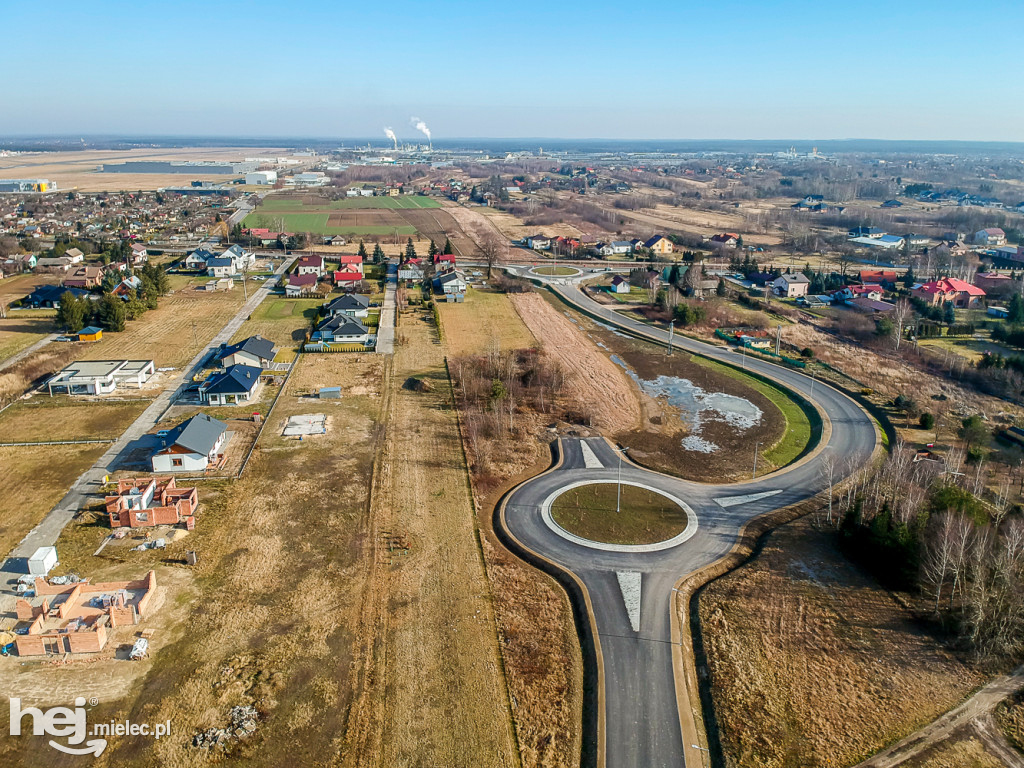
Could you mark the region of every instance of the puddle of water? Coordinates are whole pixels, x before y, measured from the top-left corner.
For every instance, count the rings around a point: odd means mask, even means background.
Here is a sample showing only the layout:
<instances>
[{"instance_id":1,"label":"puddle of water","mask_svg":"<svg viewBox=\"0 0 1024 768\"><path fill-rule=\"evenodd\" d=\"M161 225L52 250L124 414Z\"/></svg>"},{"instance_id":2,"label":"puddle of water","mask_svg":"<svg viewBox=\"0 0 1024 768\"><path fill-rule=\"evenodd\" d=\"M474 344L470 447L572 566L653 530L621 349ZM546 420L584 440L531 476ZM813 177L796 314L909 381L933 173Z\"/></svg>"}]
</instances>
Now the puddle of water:
<instances>
[{"instance_id":1,"label":"puddle of water","mask_svg":"<svg viewBox=\"0 0 1024 768\"><path fill-rule=\"evenodd\" d=\"M690 433L681 443L685 449L708 454L718 450L718 446L700 436L704 423L711 421L723 422L739 430L746 430L760 423L763 414L761 410L747 399L721 392L708 392L684 378L662 375L653 380L641 379L618 355L612 355L611 360L624 369L646 394L655 398L663 398L672 406L678 409L690 428Z\"/></svg>"}]
</instances>

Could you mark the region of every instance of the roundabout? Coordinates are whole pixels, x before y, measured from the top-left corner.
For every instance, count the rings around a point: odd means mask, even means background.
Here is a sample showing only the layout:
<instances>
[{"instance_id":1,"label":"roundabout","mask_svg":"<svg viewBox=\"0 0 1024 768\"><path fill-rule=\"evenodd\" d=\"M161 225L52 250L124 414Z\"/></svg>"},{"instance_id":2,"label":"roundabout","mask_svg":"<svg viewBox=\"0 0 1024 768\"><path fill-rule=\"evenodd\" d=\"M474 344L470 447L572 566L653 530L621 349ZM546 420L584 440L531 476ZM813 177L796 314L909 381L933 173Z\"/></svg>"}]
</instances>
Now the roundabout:
<instances>
[{"instance_id":1,"label":"roundabout","mask_svg":"<svg viewBox=\"0 0 1024 768\"><path fill-rule=\"evenodd\" d=\"M849 396L800 372L747 357L743 367L775 381L813 403L823 418L820 443L791 465L768 475L735 484L702 484L655 472L634 464L604 438L560 438L555 445L556 462L550 469L510 490L496 510L496 527L506 545L523 559L553 576L568 591L584 657L583 751L581 765L603 768L704 766L706 742L688 638L679 627L686 620L673 596L685 578L727 557L738 543L747 524L759 517L812 498L824 488L822 456L825 451L844 464L834 479L837 483L870 460L880 441L874 420ZM657 542L631 543L594 532L610 528L579 515L567 516L552 508L564 493L595 484L616 486L642 487L669 499L685 511L687 521L683 530ZM664 344L669 340L666 331L624 317L581 293L576 280L548 278L545 283L567 303L625 331ZM733 351L676 335L674 345L732 365L739 362Z\"/></svg>"},{"instance_id":2,"label":"roundabout","mask_svg":"<svg viewBox=\"0 0 1024 768\"><path fill-rule=\"evenodd\" d=\"M578 277L583 275L582 270L574 267L545 265L531 268L528 272L532 275L544 277Z\"/></svg>"}]
</instances>

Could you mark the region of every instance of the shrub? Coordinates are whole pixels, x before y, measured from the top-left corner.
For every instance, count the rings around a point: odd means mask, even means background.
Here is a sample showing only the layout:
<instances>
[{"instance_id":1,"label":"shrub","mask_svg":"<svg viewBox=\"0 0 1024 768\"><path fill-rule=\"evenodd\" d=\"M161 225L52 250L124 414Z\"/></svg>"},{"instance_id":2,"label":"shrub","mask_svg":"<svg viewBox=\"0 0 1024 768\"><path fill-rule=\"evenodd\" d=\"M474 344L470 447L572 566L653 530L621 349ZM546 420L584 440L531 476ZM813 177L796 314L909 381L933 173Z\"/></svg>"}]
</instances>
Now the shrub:
<instances>
[{"instance_id":1,"label":"shrub","mask_svg":"<svg viewBox=\"0 0 1024 768\"><path fill-rule=\"evenodd\" d=\"M931 430L935 428L935 419L934 415L928 412L923 412L919 418L919 424L922 429Z\"/></svg>"},{"instance_id":2,"label":"shrub","mask_svg":"<svg viewBox=\"0 0 1024 768\"><path fill-rule=\"evenodd\" d=\"M810 359L814 357L814 352L810 347L805 347L800 353L802 357Z\"/></svg>"}]
</instances>

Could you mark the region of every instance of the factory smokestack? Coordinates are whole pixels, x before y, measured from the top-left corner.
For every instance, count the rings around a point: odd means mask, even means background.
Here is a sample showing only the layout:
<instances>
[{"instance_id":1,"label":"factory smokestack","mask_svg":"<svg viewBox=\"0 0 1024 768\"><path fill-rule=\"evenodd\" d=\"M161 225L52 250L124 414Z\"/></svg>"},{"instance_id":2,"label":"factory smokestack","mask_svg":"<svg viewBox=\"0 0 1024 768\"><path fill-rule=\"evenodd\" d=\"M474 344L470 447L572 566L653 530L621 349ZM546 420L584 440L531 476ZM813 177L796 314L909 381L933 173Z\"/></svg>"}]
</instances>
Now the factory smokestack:
<instances>
[{"instance_id":1,"label":"factory smokestack","mask_svg":"<svg viewBox=\"0 0 1024 768\"><path fill-rule=\"evenodd\" d=\"M411 121L416 129L423 133L428 139L428 143L432 149L432 138L431 131L423 121L417 117L412 117Z\"/></svg>"},{"instance_id":2,"label":"factory smokestack","mask_svg":"<svg viewBox=\"0 0 1024 768\"><path fill-rule=\"evenodd\" d=\"M394 147L397 152L398 146L397 138L393 130L389 127L385 127L383 130L387 138L388 138L394 142Z\"/></svg>"}]
</instances>

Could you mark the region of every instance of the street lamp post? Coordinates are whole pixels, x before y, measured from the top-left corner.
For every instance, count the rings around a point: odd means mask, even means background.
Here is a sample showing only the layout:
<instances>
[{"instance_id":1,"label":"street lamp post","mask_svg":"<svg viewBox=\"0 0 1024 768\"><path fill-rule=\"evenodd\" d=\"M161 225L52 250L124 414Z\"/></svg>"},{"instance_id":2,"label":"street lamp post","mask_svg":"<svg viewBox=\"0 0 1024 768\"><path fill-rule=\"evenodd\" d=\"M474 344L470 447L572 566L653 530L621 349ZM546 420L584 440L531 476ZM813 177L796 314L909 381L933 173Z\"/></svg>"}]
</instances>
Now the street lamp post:
<instances>
[{"instance_id":1,"label":"street lamp post","mask_svg":"<svg viewBox=\"0 0 1024 768\"><path fill-rule=\"evenodd\" d=\"M756 471L758 451L759 447L761 443L759 441L755 443L755 447L753 461L753 468L752 479L756 479Z\"/></svg>"},{"instance_id":2,"label":"street lamp post","mask_svg":"<svg viewBox=\"0 0 1024 768\"><path fill-rule=\"evenodd\" d=\"M617 495L616 516L618 516L621 510L621 476L622 456L625 451L629 450L628 446L615 449L618 456L617 483Z\"/></svg>"}]
</instances>

